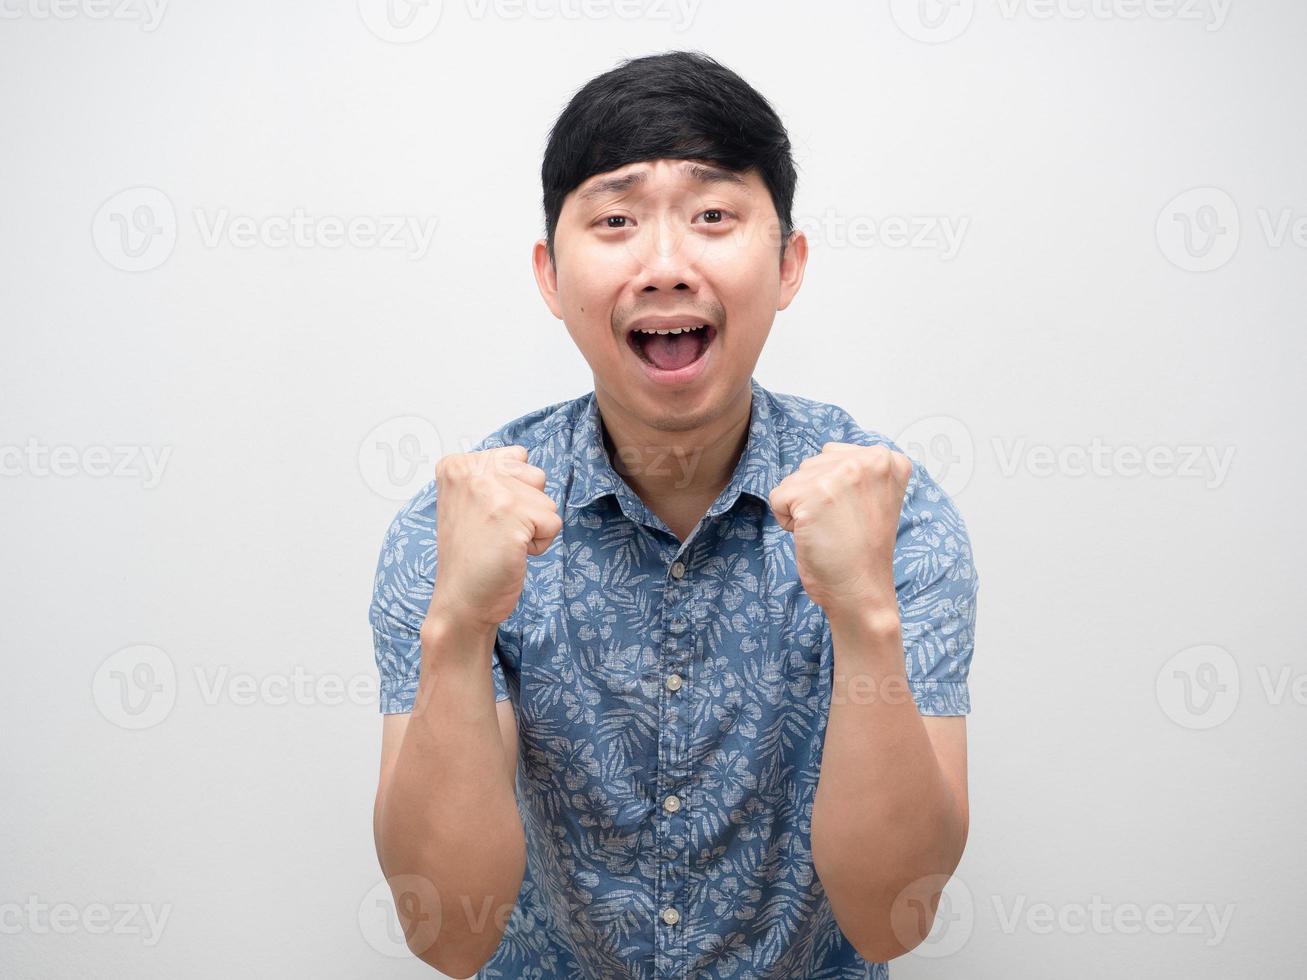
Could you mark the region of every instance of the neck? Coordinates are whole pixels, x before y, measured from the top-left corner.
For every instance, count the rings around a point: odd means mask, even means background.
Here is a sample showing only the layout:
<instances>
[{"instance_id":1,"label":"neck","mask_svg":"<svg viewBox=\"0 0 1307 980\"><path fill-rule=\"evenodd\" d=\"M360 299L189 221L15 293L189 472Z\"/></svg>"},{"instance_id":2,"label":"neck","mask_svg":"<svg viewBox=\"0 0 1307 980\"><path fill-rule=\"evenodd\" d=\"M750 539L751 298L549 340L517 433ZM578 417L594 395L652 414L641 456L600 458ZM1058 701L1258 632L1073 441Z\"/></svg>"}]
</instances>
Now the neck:
<instances>
[{"instance_id":1,"label":"neck","mask_svg":"<svg viewBox=\"0 0 1307 980\"><path fill-rule=\"evenodd\" d=\"M751 388L747 385L718 415L690 428L678 429L659 428L623 411L596 388L596 394L606 448L613 468L652 510L658 502L674 500L706 500L705 506L713 501L730 480L746 445L751 411Z\"/></svg>"}]
</instances>

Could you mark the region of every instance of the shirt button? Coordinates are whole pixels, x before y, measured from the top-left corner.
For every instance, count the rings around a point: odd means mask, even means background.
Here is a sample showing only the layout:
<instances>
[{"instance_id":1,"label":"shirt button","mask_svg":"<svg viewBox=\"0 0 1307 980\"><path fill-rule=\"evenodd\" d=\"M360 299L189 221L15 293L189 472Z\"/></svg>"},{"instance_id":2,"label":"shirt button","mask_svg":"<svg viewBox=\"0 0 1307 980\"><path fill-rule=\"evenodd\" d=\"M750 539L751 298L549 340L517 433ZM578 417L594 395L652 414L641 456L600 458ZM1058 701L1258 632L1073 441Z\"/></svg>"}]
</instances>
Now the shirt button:
<instances>
[{"instance_id":1,"label":"shirt button","mask_svg":"<svg viewBox=\"0 0 1307 980\"><path fill-rule=\"evenodd\" d=\"M670 691L676 692L682 685L682 679L679 674L673 673L668 676L665 681L665 687Z\"/></svg>"},{"instance_id":2,"label":"shirt button","mask_svg":"<svg viewBox=\"0 0 1307 980\"><path fill-rule=\"evenodd\" d=\"M661 912L661 917L664 922L669 925L675 925L679 920L680 916L678 911L674 908L668 907Z\"/></svg>"},{"instance_id":3,"label":"shirt button","mask_svg":"<svg viewBox=\"0 0 1307 980\"><path fill-rule=\"evenodd\" d=\"M681 579L685 572L685 564L679 560L672 564L670 571L673 578L677 579Z\"/></svg>"},{"instance_id":4,"label":"shirt button","mask_svg":"<svg viewBox=\"0 0 1307 980\"><path fill-rule=\"evenodd\" d=\"M679 810L681 804L679 798L673 794L666 797L663 805L665 810L670 813L674 813Z\"/></svg>"}]
</instances>

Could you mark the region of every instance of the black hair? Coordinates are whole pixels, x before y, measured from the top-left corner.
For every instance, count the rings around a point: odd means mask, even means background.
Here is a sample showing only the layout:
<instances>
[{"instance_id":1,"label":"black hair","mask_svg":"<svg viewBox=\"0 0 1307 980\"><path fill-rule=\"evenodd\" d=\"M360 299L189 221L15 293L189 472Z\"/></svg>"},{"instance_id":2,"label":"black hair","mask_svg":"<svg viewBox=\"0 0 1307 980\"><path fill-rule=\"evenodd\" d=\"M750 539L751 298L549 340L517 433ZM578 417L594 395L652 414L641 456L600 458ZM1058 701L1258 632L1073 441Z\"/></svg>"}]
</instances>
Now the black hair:
<instances>
[{"instance_id":1,"label":"black hair","mask_svg":"<svg viewBox=\"0 0 1307 980\"><path fill-rule=\"evenodd\" d=\"M792 204L797 179L789 138L780 118L765 98L736 73L699 51L672 51L628 60L587 82L571 99L550 130L541 170L547 248L553 261L555 233L565 196L589 178L635 162L658 159L688 159L710 162L740 173L755 168L768 188L780 223L782 255L792 230Z\"/></svg>"}]
</instances>

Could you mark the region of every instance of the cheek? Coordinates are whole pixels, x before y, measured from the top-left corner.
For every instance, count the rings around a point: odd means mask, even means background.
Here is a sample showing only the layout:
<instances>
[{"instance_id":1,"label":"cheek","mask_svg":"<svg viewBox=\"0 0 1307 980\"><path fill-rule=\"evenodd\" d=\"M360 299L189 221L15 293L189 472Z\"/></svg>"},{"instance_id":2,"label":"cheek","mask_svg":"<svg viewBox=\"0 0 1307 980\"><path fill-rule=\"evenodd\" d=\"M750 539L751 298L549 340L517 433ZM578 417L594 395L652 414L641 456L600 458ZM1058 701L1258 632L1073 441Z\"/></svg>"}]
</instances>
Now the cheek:
<instances>
[{"instance_id":1,"label":"cheek","mask_svg":"<svg viewBox=\"0 0 1307 980\"><path fill-rule=\"evenodd\" d=\"M774 314L779 296L779 260L757 254L746 257L737 257L738 261L720 265L713 274L713 281L719 296L727 308L728 314L749 323L770 319Z\"/></svg>"},{"instance_id":2,"label":"cheek","mask_svg":"<svg viewBox=\"0 0 1307 980\"><path fill-rule=\"evenodd\" d=\"M711 276L723 291L729 290L733 298L742 303L766 307L779 293L780 250L778 241L773 245L773 234L757 226L748 226L735 235L725 236L713 244L710 254L704 257L710 261Z\"/></svg>"},{"instance_id":3,"label":"cheek","mask_svg":"<svg viewBox=\"0 0 1307 980\"><path fill-rule=\"evenodd\" d=\"M623 282L623 270L615 265L611 257L601 251L589 252L581 250L569 255L568 266L559 268L558 283L560 298L566 306L574 310L599 310L604 304L605 299L619 293Z\"/></svg>"}]
</instances>

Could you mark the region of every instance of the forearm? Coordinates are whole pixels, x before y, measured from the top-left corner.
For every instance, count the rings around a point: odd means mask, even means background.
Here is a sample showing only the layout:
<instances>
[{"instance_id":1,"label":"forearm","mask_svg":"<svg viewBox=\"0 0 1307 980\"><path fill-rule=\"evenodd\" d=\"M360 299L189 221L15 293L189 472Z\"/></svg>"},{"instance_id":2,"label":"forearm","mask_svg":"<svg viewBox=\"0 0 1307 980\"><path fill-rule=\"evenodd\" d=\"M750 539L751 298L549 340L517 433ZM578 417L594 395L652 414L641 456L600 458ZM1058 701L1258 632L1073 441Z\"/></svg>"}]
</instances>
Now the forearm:
<instances>
[{"instance_id":1,"label":"forearm","mask_svg":"<svg viewBox=\"0 0 1307 980\"><path fill-rule=\"evenodd\" d=\"M891 909L906 887L938 875L939 888L959 862L965 842L964 819L944 777L908 686L899 618L896 611L831 617L834 664L833 692L812 819L813 863L843 930L858 949L880 961L911 949L911 940L891 925ZM917 894L910 892L909 903L928 902L932 919L938 888ZM899 908L896 915L920 910Z\"/></svg>"},{"instance_id":2,"label":"forearm","mask_svg":"<svg viewBox=\"0 0 1307 980\"><path fill-rule=\"evenodd\" d=\"M435 614L423 626L421 675L413 711L377 814L378 853L385 876L414 875L432 882L441 902L437 941L425 950L414 949L424 961L454 976L469 976L496 951L524 878L526 859L526 844L495 706L489 658L495 635L460 628ZM401 917L407 935L411 926Z\"/></svg>"}]
</instances>

